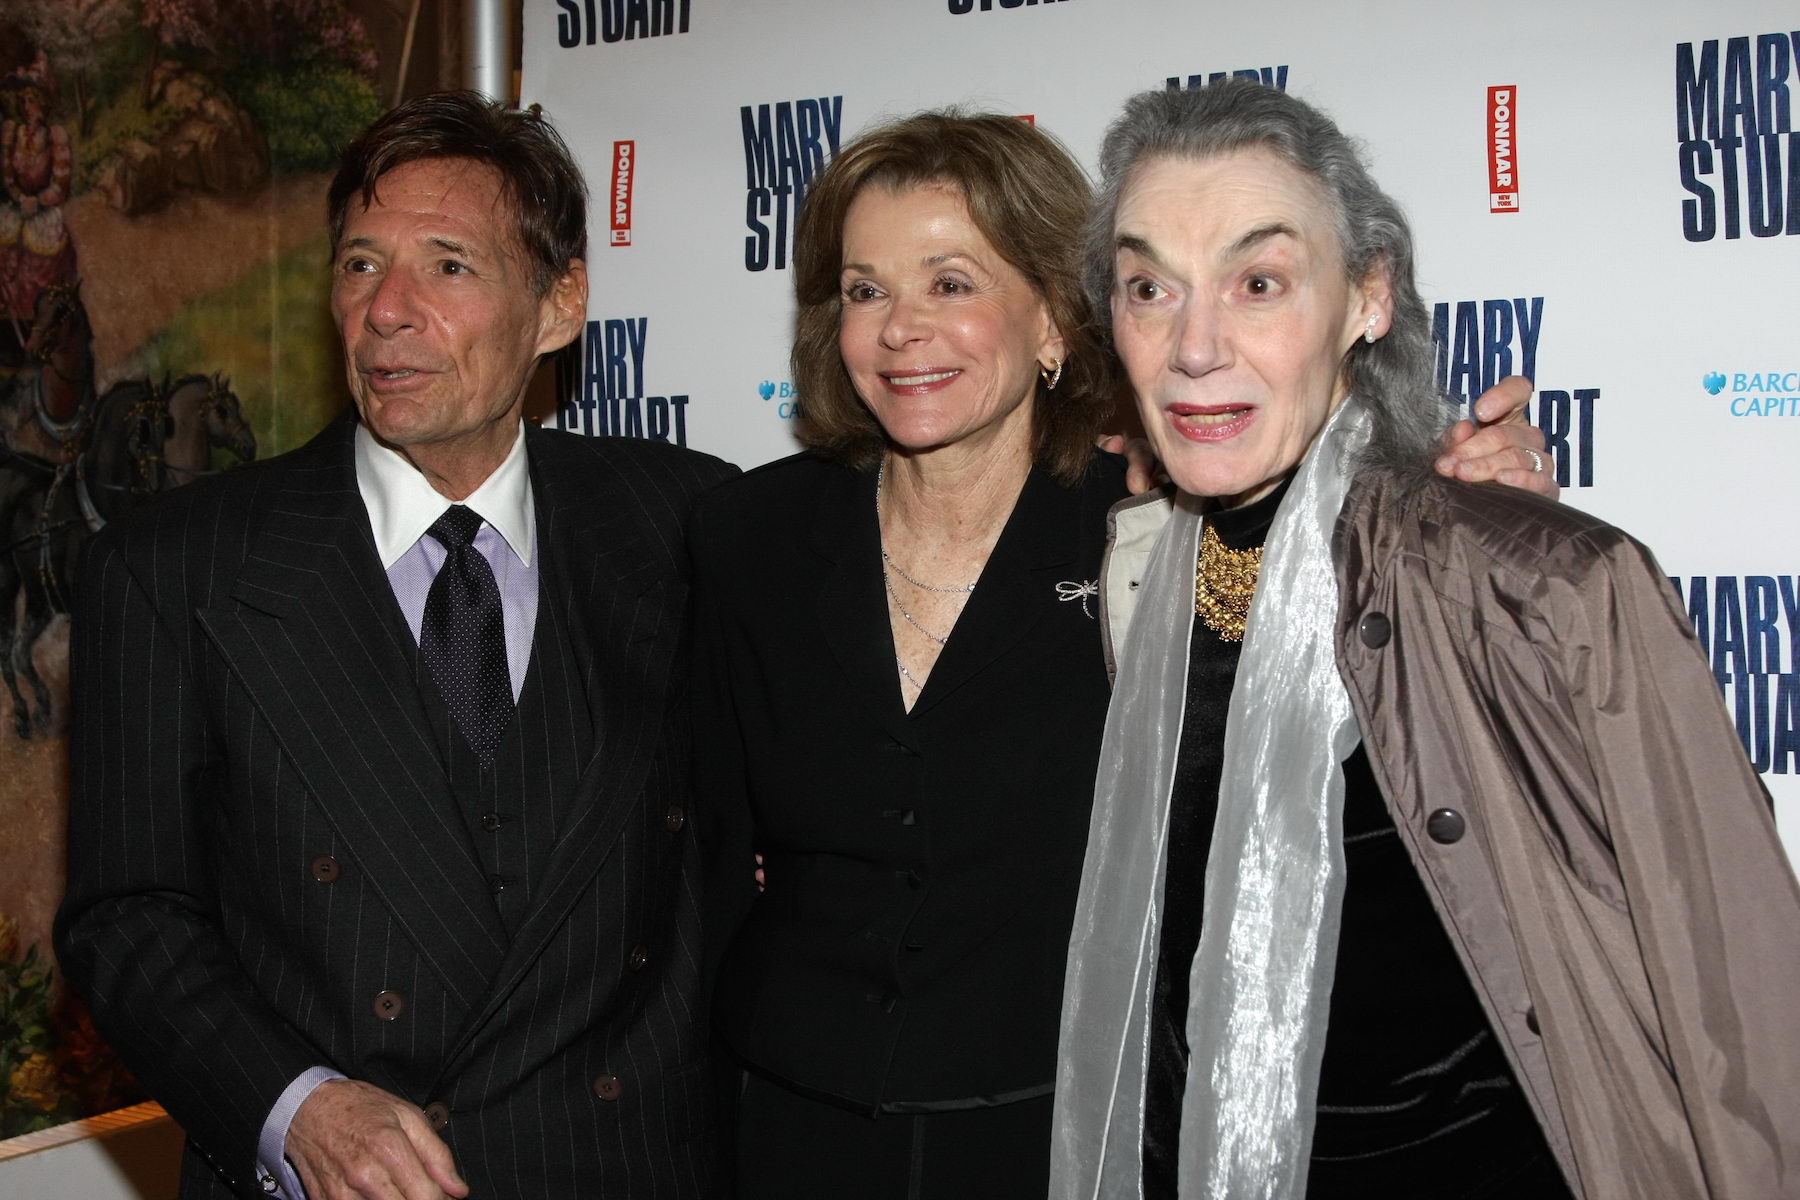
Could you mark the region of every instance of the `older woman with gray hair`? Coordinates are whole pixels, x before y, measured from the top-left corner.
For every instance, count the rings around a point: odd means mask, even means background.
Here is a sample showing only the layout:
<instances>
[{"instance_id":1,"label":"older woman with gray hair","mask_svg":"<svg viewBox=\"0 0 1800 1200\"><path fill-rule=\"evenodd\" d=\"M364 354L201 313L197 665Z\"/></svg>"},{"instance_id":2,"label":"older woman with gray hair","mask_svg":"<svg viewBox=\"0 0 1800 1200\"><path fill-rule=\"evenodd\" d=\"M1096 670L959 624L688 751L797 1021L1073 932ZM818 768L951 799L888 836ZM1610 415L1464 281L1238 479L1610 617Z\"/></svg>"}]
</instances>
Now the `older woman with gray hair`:
<instances>
[{"instance_id":1,"label":"older woman with gray hair","mask_svg":"<svg viewBox=\"0 0 1800 1200\"><path fill-rule=\"evenodd\" d=\"M1800 901L1759 780L1749 767L1685 617L1648 550L1612 526L1521 492L1456 483L1426 470L1447 408L1434 388L1408 224L1331 121L1301 100L1232 80L1203 90L1137 96L1107 136L1090 247L1091 283L1175 491L1117 507L1102 593L1115 678L1064 994L1051 1195L1059 1197L1768 1197L1800 1195Z\"/></svg>"}]
</instances>

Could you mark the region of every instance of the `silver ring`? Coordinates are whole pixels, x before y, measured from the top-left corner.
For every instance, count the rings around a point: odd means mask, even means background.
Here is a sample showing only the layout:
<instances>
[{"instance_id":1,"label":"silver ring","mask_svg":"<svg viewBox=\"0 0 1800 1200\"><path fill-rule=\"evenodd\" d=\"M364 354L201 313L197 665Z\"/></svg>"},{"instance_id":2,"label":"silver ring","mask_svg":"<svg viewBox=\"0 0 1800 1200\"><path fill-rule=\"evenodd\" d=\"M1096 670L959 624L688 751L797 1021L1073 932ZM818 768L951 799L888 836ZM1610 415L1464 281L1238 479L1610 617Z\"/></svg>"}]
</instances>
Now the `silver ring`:
<instances>
[{"instance_id":1,"label":"silver ring","mask_svg":"<svg viewBox=\"0 0 1800 1200\"><path fill-rule=\"evenodd\" d=\"M1533 473L1542 473L1544 469L1543 459L1540 453L1534 449L1526 448L1522 448L1526 454L1530 457L1532 464L1531 469Z\"/></svg>"}]
</instances>

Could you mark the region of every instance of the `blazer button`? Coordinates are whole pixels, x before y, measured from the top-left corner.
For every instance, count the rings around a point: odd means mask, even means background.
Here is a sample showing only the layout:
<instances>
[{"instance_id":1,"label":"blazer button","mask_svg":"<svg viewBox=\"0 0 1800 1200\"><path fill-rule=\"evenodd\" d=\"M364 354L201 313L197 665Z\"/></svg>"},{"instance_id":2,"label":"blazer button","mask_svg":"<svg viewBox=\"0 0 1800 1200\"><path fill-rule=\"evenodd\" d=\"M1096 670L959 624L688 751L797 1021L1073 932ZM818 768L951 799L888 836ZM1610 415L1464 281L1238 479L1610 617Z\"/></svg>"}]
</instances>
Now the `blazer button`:
<instances>
[{"instance_id":1,"label":"blazer button","mask_svg":"<svg viewBox=\"0 0 1800 1200\"><path fill-rule=\"evenodd\" d=\"M375 997L372 1005L374 1013L379 1019L390 1021L398 1019L405 1010L406 1004L404 997L399 991L384 990Z\"/></svg>"},{"instance_id":2,"label":"blazer button","mask_svg":"<svg viewBox=\"0 0 1800 1200\"><path fill-rule=\"evenodd\" d=\"M496 832L503 823L503 819L497 812L490 812L482 815L480 820L483 830L489 832Z\"/></svg>"},{"instance_id":3,"label":"blazer button","mask_svg":"<svg viewBox=\"0 0 1800 1200\"><path fill-rule=\"evenodd\" d=\"M1360 621L1358 626L1360 639L1368 647L1373 649L1383 647L1390 641L1392 634L1392 623L1385 613L1374 611L1365 615Z\"/></svg>"},{"instance_id":4,"label":"blazer button","mask_svg":"<svg viewBox=\"0 0 1800 1200\"><path fill-rule=\"evenodd\" d=\"M1466 820L1460 812L1446 807L1432 812L1426 822L1427 833L1436 842L1447 845L1457 843L1466 833Z\"/></svg>"},{"instance_id":5,"label":"blazer button","mask_svg":"<svg viewBox=\"0 0 1800 1200\"><path fill-rule=\"evenodd\" d=\"M642 944L638 944L631 950L628 961L631 970L635 972L642 971L649 962L650 956L648 947Z\"/></svg>"},{"instance_id":6,"label":"blazer button","mask_svg":"<svg viewBox=\"0 0 1800 1200\"><path fill-rule=\"evenodd\" d=\"M341 876L341 865L332 855L321 855L312 860L311 871L312 878L321 883L330 883L335 881Z\"/></svg>"},{"instance_id":7,"label":"blazer button","mask_svg":"<svg viewBox=\"0 0 1800 1200\"><path fill-rule=\"evenodd\" d=\"M623 1090L622 1082L616 1076L609 1074L602 1074L593 1081L593 1089L596 1096L601 1100L611 1102L616 1101L622 1096Z\"/></svg>"},{"instance_id":8,"label":"blazer button","mask_svg":"<svg viewBox=\"0 0 1800 1200\"><path fill-rule=\"evenodd\" d=\"M665 829L671 834L679 833L685 825L685 814L681 806L671 804L667 809L665 816Z\"/></svg>"},{"instance_id":9,"label":"blazer button","mask_svg":"<svg viewBox=\"0 0 1800 1200\"><path fill-rule=\"evenodd\" d=\"M423 1107L423 1113L433 1129L440 1132L446 1128L450 1120L450 1111L446 1105L440 1102L434 1102Z\"/></svg>"},{"instance_id":10,"label":"blazer button","mask_svg":"<svg viewBox=\"0 0 1800 1200\"><path fill-rule=\"evenodd\" d=\"M492 894L498 896L503 892L511 881L506 877L495 874L488 877L487 881Z\"/></svg>"}]
</instances>

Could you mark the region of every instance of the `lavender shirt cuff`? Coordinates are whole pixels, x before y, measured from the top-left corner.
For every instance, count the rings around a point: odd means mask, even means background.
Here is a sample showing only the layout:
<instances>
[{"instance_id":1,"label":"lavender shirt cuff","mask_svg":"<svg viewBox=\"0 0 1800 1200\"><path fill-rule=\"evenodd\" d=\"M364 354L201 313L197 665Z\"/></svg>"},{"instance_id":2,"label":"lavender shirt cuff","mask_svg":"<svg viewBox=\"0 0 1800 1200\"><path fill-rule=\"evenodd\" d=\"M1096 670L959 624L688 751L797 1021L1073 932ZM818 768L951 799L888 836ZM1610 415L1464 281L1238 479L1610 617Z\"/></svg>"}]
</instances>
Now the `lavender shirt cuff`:
<instances>
[{"instance_id":1,"label":"lavender shirt cuff","mask_svg":"<svg viewBox=\"0 0 1800 1200\"><path fill-rule=\"evenodd\" d=\"M285 1158L285 1141L291 1121L302 1104L319 1084L347 1076L325 1067L315 1067L305 1071L292 1081L277 1100L264 1124L258 1144L257 1180L264 1194L294 1200L304 1200L305 1192L297 1174Z\"/></svg>"}]
</instances>

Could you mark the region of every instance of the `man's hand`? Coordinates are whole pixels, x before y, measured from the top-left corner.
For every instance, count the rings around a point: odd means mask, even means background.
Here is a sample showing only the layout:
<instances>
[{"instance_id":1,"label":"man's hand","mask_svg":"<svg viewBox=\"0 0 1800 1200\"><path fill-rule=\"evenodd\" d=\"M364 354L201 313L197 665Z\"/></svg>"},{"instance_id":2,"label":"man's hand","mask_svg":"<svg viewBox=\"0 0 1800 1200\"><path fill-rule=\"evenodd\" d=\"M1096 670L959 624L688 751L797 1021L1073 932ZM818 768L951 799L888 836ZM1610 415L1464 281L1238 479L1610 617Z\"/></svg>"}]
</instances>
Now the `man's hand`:
<instances>
[{"instance_id":1,"label":"man's hand","mask_svg":"<svg viewBox=\"0 0 1800 1200\"><path fill-rule=\"evenodd\" d=\"M1441 475L1467 482L1492 481L1540 493L1553 499L1560 493L1548 455L1544 454L1545 440L1541 430L1524 422L1523 411L1532 394L1532 381L1520 376L1510 376L1500 381L1476 400L1473 411L1479 425L1465 418L1446 432L1442 455L1434 466Z\"/></svg>"},{"instance_id":2,"label":"man's hand","mask_svg":"<svg viewBox=\"0 0 1800 1200\"><path fill-rule=\"evenodd\" d=\"M1104 452L1122 455L1127 459L1128 467L1126 481L1129 493L1138 496L1168 481L1149 439L1141 437L1129 437L1123 434L1103 435L1096 443L1098 448Z\"/></svg>"},{"instance_id":3,"label":"man's hand","mask_svg":"<svg viewBox=\"0 0 1800 1200\"><path fill-rule=\"evenodd\" d=\"M418 1108L366 1082L339 1078L320 1084L299 1107L288 1129L285 1147L310 1200L458 1200L468 1195L469 1187L457 1172L451 1152Z\"/></svg>"}]
</instances>

